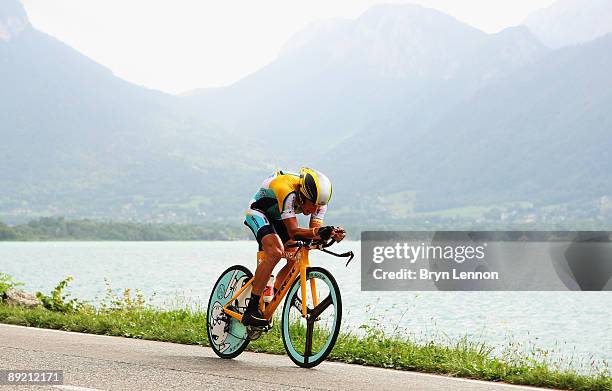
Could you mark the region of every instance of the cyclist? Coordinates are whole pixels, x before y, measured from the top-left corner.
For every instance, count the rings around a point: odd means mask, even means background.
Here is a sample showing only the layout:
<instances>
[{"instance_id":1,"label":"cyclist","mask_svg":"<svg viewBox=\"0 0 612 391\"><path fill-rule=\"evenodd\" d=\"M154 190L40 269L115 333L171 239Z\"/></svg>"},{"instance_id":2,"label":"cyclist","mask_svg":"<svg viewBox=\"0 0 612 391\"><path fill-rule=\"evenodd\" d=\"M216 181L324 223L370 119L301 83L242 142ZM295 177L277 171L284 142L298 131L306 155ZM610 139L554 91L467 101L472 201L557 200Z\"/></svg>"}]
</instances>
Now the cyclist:
<instances>
[{"instance_id":1,"label":"cyclist","mask_svg":"<svg viewBox=\"0 0 612 391\"><path fill-rule=\"evenodd\" d=\"M244 224L250 228L255 236L259 245L259 250L265 253L256 269L250 299L242 319L243 324L251 326L262 327L267 326L268 322L259 309L260 298L275 266L284 254L284 244L291 239L317 239L341 241L345 236L345 230L339 227L323 226L323 220L332 192L331 180L322 173L313 169L302 167L299 174L285 171L278 171L266 179L250 201ZM278 273L275 285L276 290L280 283L293 266L293 261L289 261ZM309 228L299 228L296 216L299 212L310 216Z\"/></svg>"}]
</instances>

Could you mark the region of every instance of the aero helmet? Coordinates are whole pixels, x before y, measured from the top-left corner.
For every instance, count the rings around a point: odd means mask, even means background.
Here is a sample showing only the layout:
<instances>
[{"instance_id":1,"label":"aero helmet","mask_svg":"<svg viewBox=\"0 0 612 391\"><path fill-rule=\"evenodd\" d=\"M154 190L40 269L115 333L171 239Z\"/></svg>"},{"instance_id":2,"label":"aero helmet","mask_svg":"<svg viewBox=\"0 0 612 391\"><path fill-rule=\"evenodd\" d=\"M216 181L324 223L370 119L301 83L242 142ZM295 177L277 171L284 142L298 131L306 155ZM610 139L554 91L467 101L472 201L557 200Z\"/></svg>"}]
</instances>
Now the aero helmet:
<instances>
[{"instance_id":1,"label":"aero helmet","mask_svg":"<svg viewBox=\"0 0 612 391\"><path fill-rule=\"evenodd\" d=\"M319 171L305 167L302 167L300 171L300 193L314 204L319 206L326 205L330 200L332 193L332 187L330 179Z\"/></svg>"}]
</instances>

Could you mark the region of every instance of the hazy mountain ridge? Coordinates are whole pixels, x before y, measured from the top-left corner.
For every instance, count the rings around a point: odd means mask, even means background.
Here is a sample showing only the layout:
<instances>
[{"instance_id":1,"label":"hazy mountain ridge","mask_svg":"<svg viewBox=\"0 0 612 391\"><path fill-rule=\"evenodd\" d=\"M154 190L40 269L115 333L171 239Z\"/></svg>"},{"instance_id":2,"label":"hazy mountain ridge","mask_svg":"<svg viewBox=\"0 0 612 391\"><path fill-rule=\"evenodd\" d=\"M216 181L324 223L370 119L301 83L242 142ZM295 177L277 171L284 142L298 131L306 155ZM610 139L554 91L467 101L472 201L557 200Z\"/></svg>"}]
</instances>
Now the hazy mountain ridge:
<instances>
[{"instance_id":1,"label":"hazy mountain ridge","mask_svg":"<svg viewBox=\"0 0 612 391\"><path fill-rule=\"evenodd\" d=\"M306 138L321 138L326 141L316 150L323 155L328 149L375 123L393 123L405 116L411 105L420 105L423 96L434 95L451 104L471 93L482 84L535 59L545 50L529 32L521 27L490 36L438 11L412 5L383 5L373 7L355 20L334 19L313 24L297 34L287 43L276 61L229 87L200 92L186 98L194 108L199 108L207 117L223 123L247 136L266 140L280 161L312 160L312 145L299 140ZM296 142L287 154L287 132L295 135ZM449 97L440 95L446 82L451 84ZM510 50L514 44L519 50Z\"/></svg>"},{"instance_id":2,"label":"hazy mountain ridge","mask_svg":"<svg viewBox=\"0 0 612 391\"><path fill-rule=\"evenodd\" d=\"M379 5L371 8L354 21L340 21L334 20L317 24L298 34L293 40L289 41L279 57L279 62L290 56L296 56L304 63L319 71L331 67L337 67L345 71L353 72L367 78L409 79L414 78L437 78L441 75L449 75L452 71L454 59L470 48L476 46L485 38L486 34L474 28L461 23L446 14L435 10L413 5ZM291 41L300 40L299 44Z\"/></svg>"},{"instance_id":3,"label":"hazy mountain ridge","mask_svg":"<svg viewBox=\"0 0 612 391\"><path fill-rule=\"evenodd\" d=\"M612 76L609 71L612 67L612 34L590 43L550 53L539 61L520 70L509 77L485 87L471 99L456 108L438 123L422 142L436 147L424 150L439 152L421 157L426 163L420 173L427 180L421 182L429 194L427 202L431 207L436 205L436 198L449 198L432 183L446 183L457 192L454 198L455 205L460 205L471 198L507 200L516 200L524 197L556 203L581 199L585 200L612 194L612 185L608 168L612 166L610 151L612 147L610 132L612 128Z\"/></svg>"},{"instance_id":4,"label":"hazy mountain ridge","mask_svg":"<svg viewBox=\"0 0 612 391\"><path fill-rule=\"evenodd\" d=\"M534 12L525 19L524 24L529 27L539 39L551 48L555 48L587 42L612 32L612 2L608 0L558 0L549 7Z\"/></svg>"},{"instance_id":5,"label":"hazy mountain ridge","mask_svg":"<svg viewBox=\"0 0 612 391\"><path fill-rule=\"evenodd\" d=\"M24 31L31 28L30 24L23 6L17 0L4 0L0 5L0 41L8 41L10 40Z\"/></svg>"},{"instance_id":6,"label":"hazy mountain ridge","mask_svg":"<svg viewBox=\"0 0 612 391\"><path fill-rule=\"evenodd\" d=\"M215 200L223 206L230 197L218 193L214 184L222 180L229 190L240 187L224 179L238 170L238 176L253 169L252 165L259 157L242 153L247 148L222 127L213 125L181 107L177 97L131 84L114 76L112 72L57 40L29 27L7 41L0 40L0 138L0 156L7 164L0 174L0 204L3 210L29 209L36 213L51 208L65 215L96 216L121 213L125 218L134 218L134 208L155 210L154 204L188 202L194 194L211 203ZM23 9L17 1L4 2L0 19L16 17Z\"/></svg>"},{"instance_id":7,"label":"hazy mountain ridge","mask_svg":"<svg viewBox=\"0 0 612 391\"><path fill-rule=\"evenodd\" d=\"M247 200L264 176L276 167L295 169L305 163L327 172L335 182L334 202L343 207L343 215L357 219L365 212L386 218L386 205L378 201L390 194L413 194L416 209L431 209L529 199L542 203L593 198L612 193L608 156L612 83L607 69L612 69L610 37L557 51L548 49L524 26L509 28L495 34L486 34L437 11L417 6L389 5L374 7L355 20L334 20L318 23L297 34L286 45L276 61L231 86L196 92L181 98L138 87L117 78L110 71L58 41L29 27L0 42L0 137L0 157L9 164L0 174L0 212L22 209L38 213L44 210L66 215L173 221L220 219L239 220ZM0 4L0 17L18 14L20 6L6 12L13 0Z\"/></svg>"}]
</instances>

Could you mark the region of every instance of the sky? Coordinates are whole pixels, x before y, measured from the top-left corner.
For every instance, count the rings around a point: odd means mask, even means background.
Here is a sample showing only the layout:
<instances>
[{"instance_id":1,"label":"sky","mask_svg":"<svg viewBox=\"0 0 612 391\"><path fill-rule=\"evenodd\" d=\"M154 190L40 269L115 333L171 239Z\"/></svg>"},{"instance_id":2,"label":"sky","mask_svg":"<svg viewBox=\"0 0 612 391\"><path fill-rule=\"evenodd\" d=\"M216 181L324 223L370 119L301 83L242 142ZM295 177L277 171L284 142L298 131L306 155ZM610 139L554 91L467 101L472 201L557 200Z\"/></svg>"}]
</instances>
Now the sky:
<instances>
[{"instance_id":1,"label":"sky","mask_svg":"<svg viewBox=\"0 0 612 391\"><path fill-rule=\"evenodd\" d=\"M271 0L265 1L239 0L21 0L34 27L57 38L112 70L116 75L133 83L175 94L194 89L229 85L273 61L283 45L297 32L316 20L339 17L353 19L375 4L391 2L378 0ZM413 3L437 9L486 32L495 33L507 27L519 24L533 11L551 5L555 0L413 0L409 1L390 1L396 3Z\"/></svg>"}]
</instances>

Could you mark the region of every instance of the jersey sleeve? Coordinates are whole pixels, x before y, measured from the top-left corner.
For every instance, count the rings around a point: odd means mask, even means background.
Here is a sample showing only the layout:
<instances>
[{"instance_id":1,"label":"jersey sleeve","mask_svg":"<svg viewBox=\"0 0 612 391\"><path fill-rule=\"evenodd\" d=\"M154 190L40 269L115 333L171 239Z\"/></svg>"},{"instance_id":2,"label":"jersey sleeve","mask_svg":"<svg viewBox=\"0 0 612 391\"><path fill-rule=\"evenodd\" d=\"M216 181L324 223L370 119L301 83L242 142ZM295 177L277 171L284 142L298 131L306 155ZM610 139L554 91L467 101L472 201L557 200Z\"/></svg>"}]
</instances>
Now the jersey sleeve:
<instances>
[{"instance_id":1,"label":"jersey sleeve","mask_svg":"<svg viewBox=\"0 0 612 391\"><path fill-rule=\"evenodd\" d=\"M295 192L291 192L286 196L282 202L279 202L279 207L281 215L281 219L295 218L296 216L295 208L296 196Z\"/></svg>"},{"instance_id":2,"label":"jersey sleeve","mask_svg":"<svg viewBox=\"0 0 612 391\"><path fill-rule=\"evenodd\" d=\"M323 205L318 207L315 213L312 214L310 219L311 223L314 222L318 223L322 225L324 220L324 216L326 212L327 208L327 205Z\"/></svg>"}]
</instances>

